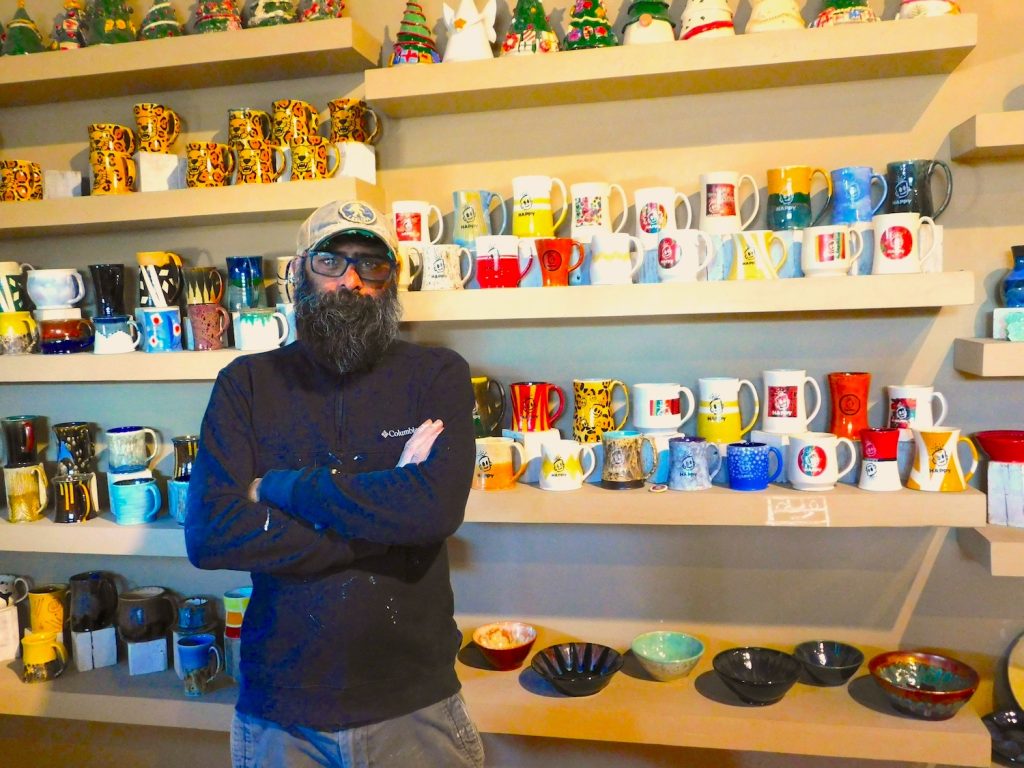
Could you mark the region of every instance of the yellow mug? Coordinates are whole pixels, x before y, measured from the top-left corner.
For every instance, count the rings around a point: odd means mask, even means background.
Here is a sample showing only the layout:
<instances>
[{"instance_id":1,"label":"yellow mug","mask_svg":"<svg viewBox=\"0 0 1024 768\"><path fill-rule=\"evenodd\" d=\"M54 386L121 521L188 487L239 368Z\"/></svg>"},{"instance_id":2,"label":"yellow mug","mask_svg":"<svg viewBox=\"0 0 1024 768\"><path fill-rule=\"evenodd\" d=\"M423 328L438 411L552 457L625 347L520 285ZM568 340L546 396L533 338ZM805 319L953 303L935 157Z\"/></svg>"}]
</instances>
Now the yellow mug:
<instances>
[{"instance_id":1,"label":"yellow mug","mask_svg":"<svg viewBox=\"0 0 1024 768\"><path fill-rule=\"evenodd\" d=\"M13 312L0 312L0 354L24 354L38 351L39 341L37 324L30 311L17 311Z\"/></svg>"},{"instance_id":2,"label":"yellow mug","mask_svg":"<svg viewBox=\"0 0 1024 768\"><path fill-rule=\"evenodd\" d=\"M212 142L188 142L186 146L186 183L189 188L201 188L227 186L235 167L234 155L228 145Z\"/></svg>"},{"instance_id":3,"label":"yellow mug","mask_svg":"<svg viewBox=\"0 0 1024 768\"><path fill-rule=\"evenodd\" d=\"M22 680L27 683L44 681L53 679L61 675L67 666L67 651L55 632L38 632L34 631L22 638L23 664Z\"/></svg>"},{"instance_id":4,"label":"yellow mug","mask_svg":"<svg viewBox=\"0 0 1024 768\"><path fill-rule=\"evenodd\" d=\"M165 267L171 265L181 267L183 264L181 257L177 254L172 252L166 252L154 251L152 252L137 252L136 256L139 266L144 266Z\"/></svg>"},{"instance_id":5,"label":"yellow mug","mask_svg":"<svg viewBox=\"0 0 1024 768\"><path fill-rule=\"evenodd\" d=\"M770 230L748 230L735 233L732 236L734 247L734 257L729 280L757 280L778 279L780 270L788 259L788 251L785 241ZM771 251L777 243L782 256L775 261L771 261Z\"/></svg>"},{"instance_id":6,"label":"yellow mug","mask_svg":"<svg viewBox=\"0 0 1024 768\"><path fill-rule=\"evenodd\" d=\"M33 633L44 632L62 633L67 615L66 609L68 594L67 586L60 584L50 584L32 588L29 592L30 626Z\"/></svg>"},{"instance_id":7,"label":"yellow mug","mask_svg":"<svg viewBox=\"0 0 1024 768\"><path fill-rule=\"evenodd\" d=\"M472 484L472 489L489 491L513 488L516 482L526 469L527 461L523 446L511 438L503 437L485 437L476 439L476 451L475 466ZM514 469L513 451L519 454L519 470Z\"/></svg>"},{"instance_id":8,"label":"yellow mug","mask_svg":"<svg viewBox=\"0 0 1024 768\"><path fill-rule=\"evenodd\" d=\"M340 98L328 102L331 118L331 141L336 142L345 142L350 141L374 144L379 137L382 124L376 112L361 99L349 98ZM367 127L372 122L372 129Z\"/></svg>"},{"instance_id":9,"label":"yellow mug","mask_svg":"<svg viewBox=\"0 0 1024 768\"><path fill-rule=\"evenodd\" d=\"M294 99L285 99L272 102L273 115L272 142L279 145L287 145L298 142L303 144L309 139L317 135L319 124L319 114L315 107L305 101Z\"/></svg>"},{"instance_id":10,"label":"yellow mug","mask_svg":"<svg viewBox=\"0 0 1024 768\"><path fill-rule=\"evenodd\" d=\"M251 141L243 145L239 144L234 147L235 161L235 172L233 180L233 184L248 184L275 183L286 170L288 165L288 159L281 147L265 142Z\"/></svg>"},{"instance_id":11,"label":"yellow mug","mask_svg":"<svg viewBox=\"0 0 1024 768\"><path fill-rule=\"evenodd\" d=\"M10 523L31 522L41 519L48 502L48 486L42 463L2 468L8 509L8 519Z\"/></svg>"},{"instance_id":12,"label":"yellow mug","mask_svg":"<svg viewBox=\"0 0 1024 768\"><path fill-rule=\"evenodd\" d=\"M139 137L139 149L143 151L161 153L167 153L180 134L182 125L180 118L174 110L161 104L148 102L135 104L133 108Z\"/></svg>"},{"instance_id":13,"label":"yellow mug","mask_svg":"<svg viewBox=\"0 0 1024 768\"><path fill-rule=\"evenodd\" d=\"M7 202L16 202L43 199L43 177L41 166L37 163L29 161L13 160L2 160L0 164L0 200Z\"/></svg>"},{"instance_id":14,"label":"yellow mug","mask_svg":"<svg viewBox=\"0 0 1024 768\"><path fill-rule=\"evenodd\" d=\"M628 389L623 381L604 379L575 379L573 383L574 399L573 438L580 443L600 443L604 432L621 430L629 415L629 400ZM617 424L614 419L612 406L613 392L616 387L621 388L625 401L625 412Z\"/></svg>"},{"instance_id":15,"label":"yellow mug","mask_svg":"<svg viewBox=\"0 0 1024 768\"><path fill-rule=\"evenodd\" d=\"M136 150L136 139L131 129L123 125L112 123L95 123L88 126L91 150L106 150L129 154L133 154Z\"/></svg>"},{"instance_id":16,"label":"yellow mug","mask_svg":"<svg viewBox=\"0 0 1024 768\"><path fill-rule=\"evenodd\" d=\"M90 162L93 173L93 182L92 195L128 194L134 191L136 176L136 165L130 153L121 152L113 150L93 150L90 154Z\"/></svg>"},{"instance_id":17,"label":"yellow mug","mask_svg":"<svg viewBox=\"0 0 1024 768\"><path fill-rule=\"evenodd\" d=\"M230 108L228 112L228 133L229 143L233 146L244 146L252 142L266 142L271 138L273 123L270 115L265 111L253 108Z\"/></svg>"},{"instance_id":18,"label":"yellow mug","mask_svg":"<svg viewBox=\"0 0 1024 768\"><path fill-rule=\"evenodd\" d=\"M335 175L341 164L341 155L338 146L319 136L312 136L303 141L294 141L291 145L291 180L311 180L329 178ZM334 163L329 162L332 156Z\"/></svg>"},{"instance_id":19,"label":"yellow mug","mask_svg":"<svg viewBox=\"0 0 1024 768\"><path fill-rule=\"evenodd\" d=\"M744 435L752 429L759 415L759 400L756 389L750 380L728 377L706 377L698 380L699 390L699 403L697 419L697 435L711 442L727 444L740 441ZM746 425L742 424L739 401L739 392L742 387L747 387L750 391L754 405L753 414Z\"/></svg>"},{"instance_id":20,"label":"yellow mug","mask_svg":"<svg viewBox=\"0 0 1024 768\"><path fill-rule=\"evenodd\" d=\"M959 492L964 490L977 469L979 457L973 442L967 437L960 434L960 429L948 427L933 426L928 428L912 429L915 443L914 461L907 483L908 488L916 490L946 492ZM960 443L966 444L971 452L972 464L967 473L963 472L957 452Z\"/></svg>"}]
</instances>

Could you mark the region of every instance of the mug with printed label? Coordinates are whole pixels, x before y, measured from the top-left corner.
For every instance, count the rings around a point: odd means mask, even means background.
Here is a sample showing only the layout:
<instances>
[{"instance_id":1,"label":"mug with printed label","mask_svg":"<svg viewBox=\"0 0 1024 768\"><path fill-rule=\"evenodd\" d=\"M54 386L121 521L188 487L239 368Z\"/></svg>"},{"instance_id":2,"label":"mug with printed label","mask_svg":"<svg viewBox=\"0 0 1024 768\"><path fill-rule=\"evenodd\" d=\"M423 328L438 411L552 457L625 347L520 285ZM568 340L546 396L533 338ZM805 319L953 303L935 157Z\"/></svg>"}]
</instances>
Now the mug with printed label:
<instances>
[{"instance_id":1,"label":"mug with printed label","mask_svg":"<svg viewBox=\"0 0 1024 768\"><path fill-rule=\"evenodd\" d=\"M642 241L645 250L649 250L657 245L667 231L682 230L689 230L693 222L693 213L687 196L668 186L638 188L634 193L636 221L635 235ZM677 224L676 209L681 203L686 208L686 220L682 227Z\"/></svg>"},{"instance_id":2,"label":"mug with printed label","mask_svg":"<svg viewBox=\"0 0 1024 768\"><path fill-rule=\"evenodd\" d=\"M612 379L588 378L590 379L573 379L574 405L573 427L574 439L582 443L599 443L603 432L611 430L621 430L629 415L629 393L625 384L620 380ZM617 387L621 390L625 406L625 412L620 421L616 422L613 415L616 408L613 408L614 392Z\"/></svg>"},{"instance_id":3,"label":"mug with printed label","mask_svg":"<svg viewBox=\"0 0 1024 768\"><path fill-rule=\"evenodd\" d=\"M517 431L532 432L549 430L563 413L566 403L565 393L563 389L554 384L546 382L517 382L509 385L509 393L512 406L512 429ZM556 395L557 402L552 404L551 395Z\"/></svg>"},{"instance_id":4,"label":"mug with printed label","mask_svg":"<svg viewBox=\"0 0 1024 768\"><path fill-rule=\"evenodd\" d=\"M594 235L603 232L620 232L625 222L626 204L625 192L619 184L602 182L573 183L569 189L571 201L571 209L570 230L571 238L585 244L590 242ZM620 211L617 224L613 227L613 217L611 209L611 196L614 191L620 200Z\"/></svg>"},{"instance_id":5,"label":"mug with printed label","mask_svg":"<svg viewBox=\"0 0 1024 768\"><path fill-rule=\"evenodd\" d=\"M901 274L922 272L925 264L937 254L937 240L935 234L935 223L932 218L915 213L892 213L876 215L872 222L874 234L874 248L872 268L872 274ZM930 244L926 250L922 245L922 233L927 227L930 237Z\"/></svg>"},{"instance_id":6,"label":"mug with printed label","mask_svg":"<svg viewBox=\"0 0 1024 768\"><path fill-rule=\"evenodd\" d=\"M584 260L584 247L581 241L570 238L536 238L535 243L537 258L537 262L543 286L568 286L570 273L580 268ZM578 257L573 261L573 253Z\"/></svg>"},{"instance_id":7,"label":"mug with printed label","mask_svg":"<svg viewBox=\"0 0 1024 768\"><path fill-rule=\"evenodd\" d=\"M399 200L392 203L392 213L397 239L401 242L417 243L422 244L439 242L444 232L443 216L438 206L422 200ZM435 214L438 227L437 234L431 237L430 232L430 219L431 213Z\"/></svg>"},{"instance_id":8,"label":"mug with printed label","mask_svg":"<svg viewBox=\"0 0 1024 768\"><path fill-rule=\"evenodd\" d=\"M637 238L623 233L601 233L594 236L591 243L590 279L591 285L628 285L632 283L643 265L644 255L643 243Z\"/></svg>"},{"instance_id":9,"label":"mug with printed label","mask_svg":"<svg viewBox=\"0 0 1024 768\"><path fill-rule=\"evenodd\" d=\"M541 175L513 177L513 215L512 234L518 237L554 237L557 230L566 217L568 210L568 196L564 182L558 178ZM555 186L559 188L563 204L557 219L553 216L552 190Z\"/></svg>"},{"instance_id":10,"label":"mug with printed label","mask_svg":"<svg viewBox=\"0 0 1024 768\"><path fill-rule=\"evenodd\" d=\"M698 228L710 234L732 234L746 229L756 217L760 201L758 187L752 176L731 171L720 171L700 175L700 208L698 222ZM751 188L754 202L753 209L747 219L742 219L740 214L739 189L744 181L748 182Z\"/></svg>"},{"instance_id":11,"label":"mug with printed label","mask_svg":"<svg viewBox=\"0 0 1024 768\"><path fill-rule=\"evenodd\" d=\"M888 194L888 184L884 176L874 172L873 168L866 166L851 166L832 170L831 176L834 193L832 201L832 213L831 220L833 224L851 224L857 222L869 222L882 207ZM876 202L872 203L871 196L872 185L877 183L881 188L881 194Z\"/></svg>"},{"instance_id":12,"label":"mug with printed label","mask_svg":"<svg viewBox=\"0 0 1024 768\"><path fill-rule=\"evenodd\" d=\"M677 383L636 383L630 387L632 422L637 429L643 431L661 430L668 431L676 431L693 415L695 404L693 393L689 388ZM685 409L680 404L684 397L686 402Z\"/></svg>"},{"instance_id":13,"label":"mug with printed label","mask_svg":"<svg viewBox=\"0 0 1024 768\"><path fill-rule=\"evenodd\" d=\"M863 252L864 240L862 233L848 225L835 224L805 228L803 233L801 251L801 267L805 277L839 277L852 274Z\"/></svg>"},{"instance_id":14,"label":"mug with printed label","mask_svg":"<svg viewBox=\"0 0 1024 768\"><path fill-rule=\"evenodd\" d=\"M828 377L831 405L831 413L828 432L855 440L859 439L861 431L868 428L868 396L871 379L871 374L867 372L830 372Z\"/></svg>"},{"instance_id":15,"label":"mug with printed label","mask_svg":"<svg viewBox=\"0 0 1024 768\"><path fill-rule=\"evenodd\" d=\"M695 282L715 256L713 240L705 233L695 229L665 229L660 232L657 251L658 269L658 277L661 282Z\"/></svg>"},{"instance_id":16,"label":"mug with printed label","mask_svg":"<svg viewBox=\"0 0 1024 768\"><path fill-rule=\"evenodd\" d=\"M734 250L734 258L728 280L770 280L779 279L779 271L787 261L788 253L785 242L771 230L751 230L737 232L732 235ZM781 255L775 260L770 259L773 250Z\"/></svg>"},{"instance_id":17,"label":"mug with printed label","mask_svg":"<svg viewBox=\"0 0 1024 768\"><path fill-rule=\"evenodd\" d=\"M840 478L852 471L856 463L857 455L853 441L845 437L841 438L829 433L813 432L804 432L789 435L788 463L786 469L790 484L797 490L812 491L832 490ZM838 449L840 445L847 447L850 453L849 462L840 469L838 463Z\"/></svg>"},{"instance_id":18,"label":"mug with printed label","mask_svg":"<svg viewBox=\"0 0 1024 768\"><path fill-rule=\"evenodd\" d=\"M602 470L601 486L608 489L619 490L642 488L646 480L654 474L658 465L658 451L652 439L634 430L610 430L604 432L601 437L603 447L604 459ZM644 445L649 446L650 468L646 468Z\"/></svg>"},{"instance_id":19,"label":"mug with printed label","mask_svg":"<svg viewBox=\"0 0 1024 768\"><path fill-rule=\"evenodd\" d=\"M596 459L592 445L580 443L574 440L545 441L541 446L542 459L539 483L540 489L556 491L576 490L582 487L583 483L592 475L596 468Z\"/></svg>"},{"instance_id":20,"label":"mug with printed label","mask_svg":"<svg viewBox=\"0 0 1024 768\"><path fill-rule=\"evenodd\" d=\"M739 442L743 436L751 430L756 422L760 411L760 404L756 388L749 380L730 377L707 377L698 379L699 396L697 422L697 434L712 442L721 443L730 443ZM742 425L739 399L740 391L745 386L750 392L753 404L753 414L746 425Z\"/></svg>"},{"instance_id":21,"label":"mug with printed label","mask_svg":"<svg viewBox=\"0 0 1024 768\"><path fill-rule=\"evenodd\" d=\"M958 428L933 426L912 429L915 446L913 466L906 487L915 490L949 492L958 492L964 490L977 469L979 458L976 448L970 438L961 435ZM971 467L964 473L958 454L958 447L962 442L969 448L971 459Z\"/></svg>"},{"instance_id":22,"label":"mug with printed label","mask_svg":"<svg viewBox=\"0 0 1024 768\"><path fill-rule=\"evenodd\" d=\"M887 386L887 406L885 410L888 418L888 427L906 430L916 428L924 428L942 425L947 414L947 401L943 394L926 385L902 384ZM939 415L934 417L932 401L937 401L939 405ZM910 437L906 434L905 439Z\"/></svg>"},{"instance_id":23,"label":"mug with printed label","mask_svg":"<svg viewBox=\"0 0 1024 768\"><path fill-rule=\"evenodd\" d=\"M791 369L772 369L763 372L764 390L764 408L762 429L767 432L781 433L806 432L809 423L817 414L821 405L821 391L816 381L803 370ZM807 414L807 400L804 388L809 385L815 396L815 402L812 411Z\"/></svg>"},{"instance_id":24,"label":"mug with printed label","mask_svg":"<svg viewBox=\"0 0 1024 768\"><path fill-rule=\"evenodd\" d=\"M767 169L767 223L769 228L778 231L782 230L803 229L819 222L832 200L833 186L830 178L824 169L800 165ZM814 175L820 175L826 183L827 200L815 216L811 213L811 183Z\"/></svg>"},{"instance_id":25,"label":"mug with printed label","mask_svg":"<svg viewBox=\"0 0 1024 768\"><path fill-rule=\"evenodd\" d=\"M526 457L522 445L508 437L484 437L476 439L476 456L472 488L479 490L505 490L513 488L519 477L526 469ZM519 464L518 469L514 469L513 453L518 454Z\"/></svg>"},{"instance_id":26,"label":"mug with printed label","mask_svg":"<svg viewBox=\"0 0 1024 768\"><path fill-rule=\"evenodd\" d=\"M13 467L5 466L3 472L8 510L8 520L13 523L20 522L30 522L41 519L48 502L47 481L44 469L41 463Z\"/></svg>"},{"instance_id":27,"label":"mug with printed label","mask_svg":"<svg viewBox=\"0 0 1024 768\"><path fill-rule=\"evenodd\" d=\"M862 461L858 486L864 490L877 491L896 491L902 488L898 464L898 450L900 430L893 428L864 428L859 433L862 449Z\"/></svg>"},{"instance_id":28,"label":"mug with printed label","mask_svg":"<svg viewBox=\"0 0 1024 768\"><path fill-rule=\"evenodd\" d=\"M453 243L471 249L475 247L477 238L494 234L503 235L507 227L507 210L500 195L492 191L464 189L453 191L453 230L452 239ZM501 224L496 228L492 227L492 213L501 210ZM496 202L497 206L491 207Z\"/></svg>"},{"instance_id":29,"label":"mug with printed label","mask_svg":"<svg viewBox=\"0 0 1024 768\"><path fill-rule=\"evenodd\" d=\"M446 244L427 244L423 250L423 275L420 290L460 290L467 284L472 275L473 257L469 249L458 245ZM462 265L465 258L465 269Z\"/></svg>"},{"instance_id":30,"label":"mug with printed label","mask_svg":"<svg viewBox=\"0 0 1024 768\"><path fill-rule=\"evenodd\" d=\"M709 442L701 437L678 436L669 439L669 457L668 486L670 490L685 491L706 490L712 486L711 478L717 474L721 466L722 460L721 454L716 444Z\"/></svg>"}]
</instances>

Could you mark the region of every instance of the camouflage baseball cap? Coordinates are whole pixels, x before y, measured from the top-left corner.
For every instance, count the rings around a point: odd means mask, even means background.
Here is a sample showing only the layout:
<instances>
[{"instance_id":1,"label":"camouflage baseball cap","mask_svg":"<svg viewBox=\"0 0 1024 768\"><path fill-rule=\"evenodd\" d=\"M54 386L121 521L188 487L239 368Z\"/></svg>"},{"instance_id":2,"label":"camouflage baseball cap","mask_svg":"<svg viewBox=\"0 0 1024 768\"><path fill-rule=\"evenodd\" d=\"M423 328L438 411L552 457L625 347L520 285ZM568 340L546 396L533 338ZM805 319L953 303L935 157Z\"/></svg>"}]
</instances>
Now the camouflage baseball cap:
<instances>
[{"instance_id":1,"label":"camouflage baseball cap","mask_svg":"<svg viewBox=\"0 0 1024 768\"><path fill-rule=\"evenodd\" d=\"M390 259L397 261L398 242L392 227L384 216L368 203L358 200L333 201L322 206L311 214L300 227L297 238L297 254L301 255L308 250L314 249L338 234L354 234L375 238L387 246Z\"/></svg>"}]
</instances>

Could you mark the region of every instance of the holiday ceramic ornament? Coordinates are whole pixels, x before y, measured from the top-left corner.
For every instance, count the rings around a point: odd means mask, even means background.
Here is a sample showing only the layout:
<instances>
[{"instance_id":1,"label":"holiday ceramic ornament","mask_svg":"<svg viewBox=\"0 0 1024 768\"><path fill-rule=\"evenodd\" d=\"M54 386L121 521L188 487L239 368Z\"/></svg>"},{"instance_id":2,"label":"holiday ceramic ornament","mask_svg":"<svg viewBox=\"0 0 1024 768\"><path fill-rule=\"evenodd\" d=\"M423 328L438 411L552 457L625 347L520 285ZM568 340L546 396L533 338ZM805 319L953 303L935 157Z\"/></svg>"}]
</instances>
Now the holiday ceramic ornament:
<instances>
[{"instance_id":1,"label":"holiday ceramic ornament","mask_svg":"<svg viewBox=\"0 0 1024 768\"><path fill-rule=\"evenodd\" d=\"M528 55L554 52L559 50L558 40L549 23L544 11L542 0L519 0L515 7L508 31L502 44L501 55Z\"/></svg>"},{"instance_id":2,"label":"holiday ceramic ornament","mask_svg":"<svg viewBox=\"0 0 1024 768\"><path fill-rule=\"evenodd\" d=\"M752 9L750 18L745 29L745 33L754 33L790 29L802 29L806 26L798 5L797 0L750 0Z\"/></svg>"},{"instance_id":3,"label":"holiday ceramic ornament","mask_svg":"<svg viewBox=\"0 0 1024 768\"><path fill-rule=\"evenodd\" d=\"M859 23L876 22L880 20L873 10L861 0L825 0L823 9L810 25L812 28L825 27L849 23Z\"/></svg>"},{"instance_id":4,"label":"holiday ceramic ornament","mask_svg":"<svg viewBox=\"0 0 1024 768\"><path fill-rule=\"evenodd\" d=\"M680 40L690 40L698 37L707 38L730 36L736 35L733 20L733 13L727 0L689 0L683 12Z\"/></svg>"},{"instance_id":5,"label":"holiday ceramic ornament","mask_svg":"<svg viewBox=\"0 0 1024 768\"><path fill-rule=\"evenodd\" d=\"M242 23L238 12L232 0L198 0L189 26L194 34L202 34L223 31L236 31L242 29Z\"/></svg>"},{"instance_id":6,"label":"holiday ceramic ornament","mask_svg":"<svg viewBox=\"0 0 1024 768\"><path fill-rule=\"evenodd\" d=\"M570 50L617 46L619 42L608 19L607 13L602 0L576 0L571 14L570 27L564 42L565 49Z\"/></svg>"},{"instance_id":7,"label":"holiday ceramic ornament","mask_svg":"<svg viewBox=\"0 0 1024 768\"><path fill-rule=\"evenodd\" d=\"M79 48L85 45L82 28L84 13L84 6L81 0L65 0L63 10L55 16L51 39L51 50L66 50Z\"/></svg>"},{"instance_id":8,"label":"holiday ceramic ornament","mask_svg":"<svg viewBox=\"0 0 1024 768\"><path fill-rule=\"evenodd\" d=\"M333 18L342 18L345 5L344 0L301 0L298 6L297 15L297 21L302 22Z\"/></svg>"},{"instance_id":9,"label":"holiday ceramic ornament","mask_svg":"<svg viewBox=\"0 0 1024 768\"><path fill-rule=\"evenodd\" d=\"M248 28L254 28L276 26L291 23L295 20L295 8L291 0L250 0L245 6L243 14L243 27Z\"/></svg>"},{"instance_id":10,"label":"holiday ceramic ornament","mask_svg":"<svg viewBox=\"0 0 1024 768\"><path fill-rule=\"evenodd\" d=\"M84 34L86 45L115 44L135 41L137 32L132 19L132 9L122 0L89 0L85 10L84 23Z\"/></svg>"},{"instance_id":11,"label":"holiday ceramic ornament","mask_svg":"<svg viewBox=\"0 0 1024 768\"><path fill-rule=\"evenodd\" d=\"M45 51L46 47L43 41L41 32L26 11L24 0L19 0L18 6L13 18L8 25L6 38L3 44L3 54L8 55L20 55Z\"/></svg>"},{"instance_id":12,"label":"holiday ceramic ornament","mask_svg":"<svg viewBox=\"0 0 1024 768\"><path fill-rule=\"evenodd\" d=\"M902 0L896 18L903 19L915 18L925 16L957 15L961 12L957 3L952 0Z\"/></svg>"},{"instance_id":13,"label":"holiday ceramic ornament","mask_svg":"<svg viewBox=\"0 0 1024 768\"><path fill-rule=\"evenodd\" d=\"M675 40L674 24L668 15L669 3L658 0L636 0L629 5L627 12L629 17L624 29L623 43L627 45L664 42L671 42Z\"/></svg>"},{"instance_id":14,"label":"holiday ceramic ornament","mask_svg":"<svg viewBox=\"0 0 1024 768\"><path fill-rule=\"evenodd\" d=\"M428 64L441 62L441 58L423 12L422 6L414 2L407 2L392 54L388 61L388 66L395 66L405 64Z\"/></svg>"},{"instance_id":15,"label":"holiday ceramic ornament","mask_svg":"<svg viewBox=\"0 0 1024 768\"><path fill-rule=\"evenodd\" d=\"M183 34L182 26L178 19L176 11L168 0L155 0L149 11L145 15L140 23L139 40L148 40L179 36Z\"/></svg>"},{"instance_id":16,"label":"holiday ceramic ornament","mask_svg":"<svg viewBox=\"0 0 1024 768\"><path fill-rule=\"evenodd\" d=\"M488 0L482 11L478 11L474 0L461 0L457 10L450 7L446 2L443 6L443 18L449 36L443 59L444 62L476 60L494 58L491 44L497 39L494 27L496 11L496 0Z\"/></svg>"}]
</instances>

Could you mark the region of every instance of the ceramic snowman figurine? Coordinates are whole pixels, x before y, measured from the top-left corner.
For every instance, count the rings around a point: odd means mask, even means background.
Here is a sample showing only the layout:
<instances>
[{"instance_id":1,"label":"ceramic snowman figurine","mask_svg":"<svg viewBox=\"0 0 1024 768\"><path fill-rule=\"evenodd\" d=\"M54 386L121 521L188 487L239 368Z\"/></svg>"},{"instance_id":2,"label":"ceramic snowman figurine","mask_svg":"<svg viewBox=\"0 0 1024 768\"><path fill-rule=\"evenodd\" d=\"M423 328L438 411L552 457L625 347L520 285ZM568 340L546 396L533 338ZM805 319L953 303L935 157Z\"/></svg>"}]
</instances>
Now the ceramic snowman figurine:
<instances>
[{"instance_id":1,"label":"ceramic snowman figurine","mask_svg":"<svg viewBox=\"0 0 1024 768\"><path fill-rule=\"evenodd\" d=\"M488 0L482 12L478 11L473 0L460 0L457 12L445 3L443 7L443 17L448 33L448 41L443 58L443 62L488 59L494 56L491 45L496 39L496 33L494 28L496 11L496 0Z\"/></svg>"},{"instance_id":2,"label":"ceramic snowman figurine","mask_svg":"<svg viewBox=\"0 0 1024 768\"><path fill-rule=\"evenodd\" d=\"M736 35L733 23L733 13L727 0L689 0L683 12L680 40L690 40L698 37L709 38Z\"/></svg>"},{"instance_id":3,"label":"ceramic snowman figurine","mask_svg":"<svg viewBox=\"0 0 1024 768\"><path fill-rule=\"evenodd\" d=\"M751 0L752 12L745 29L745 33L754 33L790 29L802 29L806 26L796 0Z\"/></svg>"},{"instance_id":4,"label":"ceramic snowman figurine","mask_svg":"<svg viewBox=\"0 0 1024 768\"><path fill-rule=\"evenodd\" d=\"M952 0L902 0L896 19L906 19L927 16L955 15L961 12L957 3Z\"/></svg>"}]
</instances>

